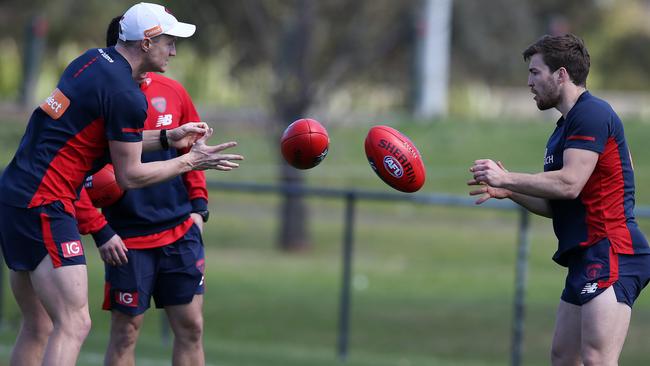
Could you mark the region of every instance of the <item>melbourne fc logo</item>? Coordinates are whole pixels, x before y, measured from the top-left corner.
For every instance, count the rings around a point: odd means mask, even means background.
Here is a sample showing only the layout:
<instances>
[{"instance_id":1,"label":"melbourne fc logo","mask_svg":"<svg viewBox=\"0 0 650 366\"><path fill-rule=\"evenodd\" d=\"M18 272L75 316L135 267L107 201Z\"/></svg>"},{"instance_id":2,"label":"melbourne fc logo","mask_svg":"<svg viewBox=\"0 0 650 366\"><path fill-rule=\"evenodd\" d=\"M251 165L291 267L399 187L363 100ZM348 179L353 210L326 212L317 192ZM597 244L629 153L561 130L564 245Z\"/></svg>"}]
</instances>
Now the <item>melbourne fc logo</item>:
<instances>
[{"instance_id":1,"label":"melbourne fc logo","mask_svg":"<svg viewBox=\"0 0 650 366\"><path fill-rule=\"evenodd\" d=\"M590 280L594 280L599 275L601 270L603 267L603 265L598 263L592 263L587 266L586 270L587 278Z\"/></svg>"},{"instance_id":2,"label":"melbourne fc logo","mask_svg":"<svg viewBox=\"0 0 650 366\"><path fill-rule=\"evenodd\" d=\"M205 259L200 259L196 261L195 265L198 270L202 273L205 273Z\"/></svg>"},{"instance_id":3,"label":"melbourne fc logo","mask_svg":"<svg viewBox=\"0 0 650 366\"><path fill-rule=\"evenodd\" d=\"M404 171L400 163L395 159L391 156L385 156L383 160L383 163L385 168L393 177L397 178L401 178L403 175Z\"/></svg>"},{"instance_id":4,"label":"melbourne fc logo","mask_svg":"<svg viewBox=\"0 0 650 366\"><path fill-rule=\"evenodd\" d=\"M167 103L165 98L163 97L155 97L151 99L151 103L154 108L160 113L164 113L166 109L166 105Z\"/></svg>"}]
</instances>

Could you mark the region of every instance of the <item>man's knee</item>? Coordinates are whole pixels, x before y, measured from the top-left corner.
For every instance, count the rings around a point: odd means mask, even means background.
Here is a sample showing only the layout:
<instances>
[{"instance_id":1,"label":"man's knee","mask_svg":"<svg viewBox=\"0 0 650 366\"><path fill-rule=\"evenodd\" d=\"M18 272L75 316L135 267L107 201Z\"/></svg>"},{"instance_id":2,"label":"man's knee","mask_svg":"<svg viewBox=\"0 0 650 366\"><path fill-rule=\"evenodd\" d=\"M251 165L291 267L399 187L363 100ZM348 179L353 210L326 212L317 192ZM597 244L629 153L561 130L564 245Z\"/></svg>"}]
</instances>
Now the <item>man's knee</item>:
<instances>
[{"instance_id":1,"label":"man's knee","mask_svg":"<svg viewBox=\"0 0 650 366\"><path fill-rule=\"evenodd\" d=\"M565 345L561 345L553 344L551 351L551 364L554 366L558 366L581 365L581 362L579 350L571 349Z\"/></svg>"},{"instance_id":2,"label":"man's knee","mask_svg":"<svg viewBox=\"0 0 650 366\"><path fill-rule=\"evenodd\" d=\"M111 325L111 338L113 343L120 348L125 349L133 347L137 341L141 324L141 316L129 316L121 314L117 314L112 318Z\"/></svg>"},{"instance_id":3,"label":"man's knee","mask_svg":"<svg viewBox=\"0 0 650 366\"><path fill-rule=\"evenodd\" d=\"M86 338L90 331L92 323L88 311L78 311L60 324L59 325L64 331L69 336L83 342L84 339Z\"/></svg>"},{"instance_id":4,"label":"man's knee","mask_svg":"<svg viewBox=\"0 0 650 366\"><path fill-rule=\"evenodd\" d=\"M35 339L41 342L46 342L53 330L53 324L49 318L34 318L32 319L24 318L22 325L21 324L22 331L32 339Z\"/></svg>"},{"instance_id":5,"label":"man's knee","mask_svg":"<svg viewBox=\"0 0 650 366\"><path fill-rule=\"evenodd\" d=\"M203 321L202 317L198 316L198 317L187 319L185 319L181 322L178 325L174 330L176 339L189 343L196 343L202 341L203 329Z\"/></svg>"},{"instance_id":6,"label":"man's knee","mask_svg":"<svg viewBox=\"0 0 650 366\"><path fill-rule=\"evenodd\" d=\"M601 347L600 348L587 346L583 346L582 353L583 366L613 365L618 364L618 352L609 352Z\"/></svg>"}]
</instances>

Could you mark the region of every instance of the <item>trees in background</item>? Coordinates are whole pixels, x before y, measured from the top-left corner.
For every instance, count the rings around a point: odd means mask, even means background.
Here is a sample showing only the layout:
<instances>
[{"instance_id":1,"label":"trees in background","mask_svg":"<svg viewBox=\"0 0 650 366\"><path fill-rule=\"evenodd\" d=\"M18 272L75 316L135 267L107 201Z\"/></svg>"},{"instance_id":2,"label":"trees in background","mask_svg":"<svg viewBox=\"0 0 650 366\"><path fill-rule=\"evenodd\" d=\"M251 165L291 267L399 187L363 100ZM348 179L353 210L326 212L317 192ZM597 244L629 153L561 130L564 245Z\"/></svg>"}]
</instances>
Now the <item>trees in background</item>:
<instances>
[{"instance_id":1,"label":"trees in background","mask_svg":"<svg viewBox=\"0 0 650 366\"><path fill-rule=\"evenodd\" d=\"M200 29L190 42L182 42L183 52L194 52L204 58L219 57L218 52L226 49L232 57L229 69L233 77L250 80L248 86L265 95L265 106L270 112L274 128L271 133L275 139L289 123L308 114L317 105L326 103L332 93L353 85L361 85L369 91L378 86L399 91L404 98L403 107L409 105L414 96L411 90L417 76L414 70L419 15L423 10L424 0L238 0L171 0L163 2L180 18L196 23ZM493 85L523 85L525 81L525 65L519 53L540 35L557 30L568 30L581 35L588 43L593 61L590 85L603 88L647 89L650 84L650 53L647 46L650 36L646 20L650 14L650 0L627 0L623 6L620 2L601 0L577 0L569 2L558 0L463 0L453 2L451 33L451 84L478 83ZM0 4L0 43L7 37L16 39L21 47L25 47L25 26L37 11L47 15L49 27L47 45L48 63L64 44L74 42L90 47L102 45L105 28L110 19L132 5L134 1L72 0L45 1L3 0ZM293 250L308 245L308 214L301 196L287 194L279 210L283 219L279 232L278 244L283 248ZM280 161L279 179L286 183L303 184L303 174ZM207 70L197 67L183 71L190 79L199 81ZM5 71L0 73L0 84L5 91L8 81L1 79L15 76ZM7 57L0 60L0 70L6 70ZM192 93L192 82L187 85Z\"/></svg>"},{"instance_id":2,"label":"trees in background","mask_svg":"<svg viewBox=\"0 0 650 366\"><path fill-rule=\"evenodd\" d=\"M408 66L413 39L412 11L417 2L331 0L326 2L314 0L268 1L243 0L236 3L224 0L213 2L198 14L201 22L218 24L235 53L237 62L232 66L235 73L261 67L269 68L272 76L269 85L259 85L268 88L274 128L274 138L278 140L283 129L293 121L306 116L318 101L345 84L361 80L372 80L379 83L390 82L404 86L409 78ZM278 246L287 250L300 250L309 245L308 224L308 211L300 194L286 193L279 209L281 218L278 239ZM279 181L300 186L304 180L303 173L289 166L280 158ZM205 39L197 44L207 45L216 40ZM201 1L194 0L195 7L201 7ZM202 37L210 38L212 34L203 32Z\"/></svg>"}]
</instances>

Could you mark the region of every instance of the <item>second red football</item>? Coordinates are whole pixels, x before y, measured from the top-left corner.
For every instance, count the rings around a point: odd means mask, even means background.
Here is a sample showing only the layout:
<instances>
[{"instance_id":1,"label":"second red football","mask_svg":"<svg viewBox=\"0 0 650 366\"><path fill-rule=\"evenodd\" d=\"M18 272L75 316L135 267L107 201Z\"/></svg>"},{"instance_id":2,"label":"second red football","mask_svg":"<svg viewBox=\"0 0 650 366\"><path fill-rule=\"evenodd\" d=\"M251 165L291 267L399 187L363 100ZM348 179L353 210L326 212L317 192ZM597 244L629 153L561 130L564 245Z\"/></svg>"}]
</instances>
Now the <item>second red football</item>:
<instances>
[{"instance_id":1,"label":"second red football","mask_svg":"<svg viewBox=\"0 0 650 366\"><path fill-rule=\"evenodd\" d=\"M321 163L327 155L329 144L329 137L325 128L317 121L313 119L305 118L296 121L289 125L285 130L281 138L281 151L284 158L290 165L298 169L309 169L314 167Z\"/></svg>"},{"instance_id":2,"label":"second red football","mask_svg":"<svg viewBox=\"0 0 650 366\"><path fill-rule=\"evenodd\" d=\"M388 126L374 126L369 131L365 141L365 150L368 161L375 173L386 183L395 189L404 192L414 192L418 190L423 186L426 176L426 171L419 151L410 139L395 129Z\"/></svg>"}]
</instances>

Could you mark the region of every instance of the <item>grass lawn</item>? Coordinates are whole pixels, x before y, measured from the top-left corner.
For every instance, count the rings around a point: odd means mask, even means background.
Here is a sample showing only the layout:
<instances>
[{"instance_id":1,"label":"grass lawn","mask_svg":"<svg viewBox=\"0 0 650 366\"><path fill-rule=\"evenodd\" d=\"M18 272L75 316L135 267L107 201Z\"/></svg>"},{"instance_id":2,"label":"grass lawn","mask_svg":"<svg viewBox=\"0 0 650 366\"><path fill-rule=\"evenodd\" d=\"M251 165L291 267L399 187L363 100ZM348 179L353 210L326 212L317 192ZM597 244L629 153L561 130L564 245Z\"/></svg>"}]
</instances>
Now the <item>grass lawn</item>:
<instances>
[{"instance_id":1,"label":"grass lawn","mask_svg":"<svg viewBox=\"0 0 650 366\"><path fill-rule=\"evenodd\" d=\"M364 201L357 203L349 358L344 364L354 366L504 365L509 364L517 234L517 214L484 208L458 208ZM205 233L206 250L205 343L208 364L224 366L321 366L340 364L336 352L341 263L343 203L334 199L308 198L312 249L289 254L275 250L279 198L272 195L262 196L211 191L211 218ZM433 124L391 124L410 136L425 158L428 180L422 191L466 195L467 168L475 158L488 157L503 160L508 169L531 172L540 170L545 142L554 122L541 123L445 121ZM531 222L532 245L528 278L524 357L524 365L547 365L556 307L563 284L564 270L549 260L556 246L549 221L534 217ZM391 191L374 176L363 155L363 141L369 125L355 126L330 126L331 153L321 165L304 173L309 184L315 186ZM235 139L241 142L237 150L248 158L239 170L228 174L209 172L209 180L275 182L277 167L276 144L263 129L228 125L217 127L218 141ZM108 334L108 314L99 310L103 294L103 269L90 238L85 241L90 279L90 300L93 328L80 357L79 365L101 365ZM622 365L650 364L646 340L650 338L650 299L643 294L635 307L629 336L621 360ZM633 122L626 125L637 171L637 203L650 205L650 146L645 142L650 136L650 131L644 123ZM138 365L169 365L171 348L162 340L160 311L148 311L137 351ZM0 365L6 363L20 318L9 290L5 287L3 325L0 329ZM25 126L7 121L0 134L0 165L9 161ZM640 220L645 232L650 233L650 220Z\"/></svg>"}]
</instances>

